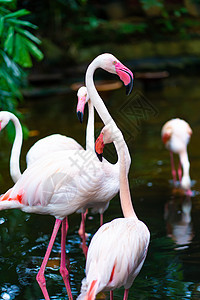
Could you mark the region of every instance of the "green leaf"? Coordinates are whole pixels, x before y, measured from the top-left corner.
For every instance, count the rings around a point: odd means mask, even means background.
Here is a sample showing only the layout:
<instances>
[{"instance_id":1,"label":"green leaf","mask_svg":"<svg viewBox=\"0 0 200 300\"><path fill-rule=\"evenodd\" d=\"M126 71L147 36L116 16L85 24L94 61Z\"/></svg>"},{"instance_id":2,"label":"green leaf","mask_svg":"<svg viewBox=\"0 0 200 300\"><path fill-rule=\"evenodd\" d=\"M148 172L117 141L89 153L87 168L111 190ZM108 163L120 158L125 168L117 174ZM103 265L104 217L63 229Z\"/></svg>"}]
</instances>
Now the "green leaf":
<instances>
[{"instance_id":1,"label":"green leaf","mask_svg":"<svg viewBox=\"0 0 200 300\"><path fill-rule=\"evenodd\" d=\"M37 59L40 60L42 60L44 56L43 54L36 45L32 42L28 40L26 40L26 43L27 47L32 55Z\"/></svg>"},{"instance_id":2,"label":"green leaf","mask_svg":"<svg viewBox=\"0 0 200 300\"><path fill-rule=\"evenodd\" d=\"M30 39L34 42L38 44L41 44L41 41L27 30L19 28L16 28L16 31Z\"/></svg>"},{"instance_id":3,"label":"green leaf","mask_svg":"<svg viewBox=\"0 0 200 300\"><path fill-rule=\"evenodd\" d=\"M0 54L2 57L5 63L5 67L10 70L8 71L12 73L12 76L16 77L14 78L17 79L22 80L23 76L24 78L24 73L20 68L13 60L13 59L8 56L5 52L0 49Z\"/></svg>"},{"instance_id":4,"label":"green leaf","mask_svg":"<svg viewBox=\"0 0 200 300\"><path fill-rule=\"evenodd\" d=\"M179 10L175 10L174 13L175 16L179 18L180 16L181 18L181 12Z\"/></svg>"},{"instance_id":5,"label":"green leaf","mask_svg":"<svg viewBox=\"0 0 200 300\"><path fill-rule=\"evenodd\" d=\"M11 93L7 91L0 89L0 96L9 97L11 96Z\"/></svg>"},{"instance_id":6,"label":"green leaf","mask_svg":"<svg viewBox=\"0 0 200 300\"><path fill-rule=\"evenodd\" d=\"M22 94L20 92L18 87L15 83L12 77L5 69L0 69L0 74L2 77L6 82L6 84L11 93L17 97L17 98L22 99Z\"/></svg>"},{"instance_id":7,"label":"green leaf","mask_svg":"<svg viewBox=\"0 0 200 300\"><path fill-rule=\"evenodd\" d=\"M1 17L0 20L0 35L1 37L4 27L4 17Z\"/></svg>"},{"instance_id":8,"label":"green leaf","mask_svg":"<svg viewBox=\"0 0 200 300\"><path fill-rule=\"evenodd\" d=\"M0 6L0 13L2 14L6 14L10 13L10 10L9 10L5 8Z\"/></svg>"},{"instance_id":9,"label":"green leaf","mask_svg":"<svg viewBox=\"0 0 200 300\"><path fill-rule=\"evenodd\" d=\"M13 2L13 0L0 0L0 4L1 3L5 4Z\"/></svg>"},{"instance_id":10,"label":"green leaf","mask_svg":"<svg viewBox=\"0 0 200 300\"><path fill-rule=\"evenodd\" d=\"M14 61L20 65L24 67L31 67L32 65L32 61L28 49L27 51L26 43L26 39L24 37L17 33L15 39L15 44L14 57Z\"/></svg>"},{"instance_id":11,"label":"green leaf","mask_svg":"<svg viewBox=\"0 0 200 300\"><path fill-rule=\"evenodd\" d=\"M11 26L8 31L7 37L4 44L4 50L8 52L9 56L10 55L13 53L14 37L14 28L15 27Z\"/></svg>"},{"instance_id":12,"label":"green leaf","mask_svg":"<svg viewBox=\"0 0 200 300\"><path fill-rule=\"evenodd\" d=\"M5 17L6 19L11 18L16 18L24 16L30 14L30 12L29 11L25 9L22 9L15 12L13 12L11 13L6 15Z\"/></svg>"},{"instance_id":13,"label":"green leaf","mask_svg":"<svg viewBox=\"0 0 200 300\"><path fill-rule=\"evenodd\" d=\"M34 29L38 29L38 26L35 25L28 21L21 20L15 19L11 19L7 21L12 24L26 26Z\"/></svg>"}]
</instances>

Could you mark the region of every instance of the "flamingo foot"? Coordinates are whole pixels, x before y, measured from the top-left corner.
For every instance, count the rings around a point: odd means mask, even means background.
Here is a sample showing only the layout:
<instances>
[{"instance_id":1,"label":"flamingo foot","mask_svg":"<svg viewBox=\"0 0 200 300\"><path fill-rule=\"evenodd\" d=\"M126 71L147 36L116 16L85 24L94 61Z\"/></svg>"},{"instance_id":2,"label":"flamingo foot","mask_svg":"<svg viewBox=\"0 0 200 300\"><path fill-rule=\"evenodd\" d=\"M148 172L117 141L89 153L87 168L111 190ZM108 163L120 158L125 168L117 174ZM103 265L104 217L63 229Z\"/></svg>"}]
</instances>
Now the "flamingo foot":
<instances>
[{"instance_id":1,"label":"flamingo foot","mask_svg":"<svg viewBox=\"0 0 200 300\"><path fill-rule=\"evenodd\" d=\"M193 194L192 189L191 191L190 189L186 191L186 195L190 197L194 195Z\"/></svg>"}]
</instances>

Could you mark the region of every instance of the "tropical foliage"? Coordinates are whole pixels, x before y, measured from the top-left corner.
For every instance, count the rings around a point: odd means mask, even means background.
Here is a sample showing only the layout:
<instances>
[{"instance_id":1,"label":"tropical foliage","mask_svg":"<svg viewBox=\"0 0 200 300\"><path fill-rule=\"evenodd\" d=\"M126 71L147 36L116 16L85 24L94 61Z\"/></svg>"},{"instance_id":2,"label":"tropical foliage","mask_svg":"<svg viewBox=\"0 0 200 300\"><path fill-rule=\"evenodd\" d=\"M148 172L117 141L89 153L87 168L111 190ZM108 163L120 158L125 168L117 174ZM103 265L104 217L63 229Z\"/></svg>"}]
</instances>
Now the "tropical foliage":
<instances>
[{"instance_id":1,"label":"tropical foliage","mask_svg":"<svg viewBox=\"0 0 200 300\"><path fill-rule=\"evenodd\" d=\"M17 110L18 103L23 99L20 89L26 82L26 75L25 68L29 68L32 67L32 56L40 61L43 57L43 53L39 50L38 46L41 42L36 36L31 33L31 30L37 29L37 26L24 19L30 12L25 9L16 10L16 4L14 0L0 0L0 110L6 110L16 113L20 118L20 114Z\"/></svg>"}]
</instances>

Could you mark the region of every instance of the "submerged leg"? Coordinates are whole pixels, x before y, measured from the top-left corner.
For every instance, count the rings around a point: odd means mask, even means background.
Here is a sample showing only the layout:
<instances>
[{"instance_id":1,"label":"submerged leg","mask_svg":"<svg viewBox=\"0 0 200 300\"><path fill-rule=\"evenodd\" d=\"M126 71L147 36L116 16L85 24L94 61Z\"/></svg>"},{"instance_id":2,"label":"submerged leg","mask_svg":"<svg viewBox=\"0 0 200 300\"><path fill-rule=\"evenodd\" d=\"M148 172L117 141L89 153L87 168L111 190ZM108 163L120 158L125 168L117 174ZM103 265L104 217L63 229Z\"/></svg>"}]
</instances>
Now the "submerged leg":
<instances>
[{"instance_id":1,"label":"submerged leg","mask_svg":"<svg viewBox=\"0 0 200 300\"><path fill-rule=\"evenodd\" d=\"M182 168L181 163L179 160L178 173L179 181L181 184L182 176Z\"/></svg>"},{"instance_id":2,"label":"submerged leg","mask_svg":"<svg viewBox=\"0 0 200 300\"><path fill-rule=\"evenodd\" d=\"M46 287L46 281L44 275L45 270L50 254L52 250L53 245L62 221L63 220L56 219L54 227L50 241L45 255L40 269L36 277L36 279L43 293L45 300L50 300Z\"/></svg>"},{"instance_id":3,"label":"submerged leg","mask_svg":"<svg viewBox=\"0 0 200 300\"><path fill-rule=\"evenodd\" d=\"M127 300L128 298L129 289L125 289L124 296L123 300Z\"/></svg>"},{"instance_id":4,"label":"submerged leg","mask_svg":"<svg viewBox=\"0 0 200 300\"><path fill-rule=\"evenodd\" d=\"M176 173L174 161L173 154L171 150L170 152L171 166L172 174L174 185L176 184Z\"/></svg>"},{"instance_id":5,"label":"submerged leg","mask_svg":"<svg viewBox=\"0 0 200 300\"><path fill-rule=\"evenodd\" d=\"M68 222L67 217L63 219L62 223L61 240L61 257L60 272L62 277L65 284L66 290L67 290L68 298L71 300L73 299L70 286L69 279L69 273L66 267L66 251L65 247L67 231L68 229Z\"/></svg>"},{"instance_id":6,"label":"submerged leg","mask_svg":"<svg viewBox=\"0 0 200 300\"><path fill-rule=\"evenodd\" d=\"M193 193L191 189L188 189L186 192L186 196L190 197L193 196Z\"/></svg>"}]
</instances>

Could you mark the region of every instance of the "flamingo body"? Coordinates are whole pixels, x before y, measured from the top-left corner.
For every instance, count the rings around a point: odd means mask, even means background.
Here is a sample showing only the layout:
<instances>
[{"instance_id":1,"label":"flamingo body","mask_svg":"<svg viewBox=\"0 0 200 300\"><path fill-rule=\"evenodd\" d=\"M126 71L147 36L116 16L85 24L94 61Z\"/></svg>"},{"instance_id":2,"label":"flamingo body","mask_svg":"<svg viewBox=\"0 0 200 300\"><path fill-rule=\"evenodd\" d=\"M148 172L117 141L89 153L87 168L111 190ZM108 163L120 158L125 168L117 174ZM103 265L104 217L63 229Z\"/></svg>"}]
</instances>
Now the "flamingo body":
<instances>
[{"instance_id":1,"label":"flamingo body","mask_svg":"<svg viewBox=\"0 0 200 300\"><path fill-rule=\"evenodd\" d=\"M131 218L118 218L101 226L92 239L88 250L86 266L86 278L82 281L81 294L78 298L78 300L87 299L95 299L95 296L101 291L109 291L124 286L125 289L129 289L143 265L147 252L150 236L149 231L145 224L137 219ZM93 283L95 282L95 292L93 293L93 297L90 297Z\"/></svg>"},{"instance_id":2,"label":"flamingo body","mask_svg":"<svg viewBox=\"0 0 200 300\"><path fill-rule=\"evenodd\" d=\"M178 154L183 151L185 151L186 148L190 140L191 134L192 134L192 130L188 123L182 119L176 118L166 122L162 128L162 133L161 131L162 138L167 149L173 152Z\"/></svg>"},{"instance_id":3,"label":"flamingo body","mask_svg":"<svg viewBox=\"0 0 200 300\"><path fill-rule=\"evenodd\" d=\"M57 151L39 159L24 171L23 175L9 192L9 198L5 201L8 195L6 193L0 200L0 209L18 208L29 213L48 214L55 216L57 218L62 219L72 213L82 208L96 207L96 201L98 203L107 205L107 202L111 200L118 190L118 186L117 177L111 177L108 171L109 166L106 160L101 164L94 153L93 156L91 167L88 168L88 161L83 159L83 155L87 154L85 150L69 150L67 151ZM18 200L20 196L20 202Z\"/></svg>"},{"instance_id":4,"label":"flamingo body","mask_svg":"<svg viewBox=\"0 0 200 300\"><path fill-rule=\"evenodd\" d=\"M50 152L55 152L65 150L63 151L70 150L80 150L84 148L77 142L72 138L59 134L53 134L51 135L41 139L34 144L27 153L26 157L27 165L28 166L33 163L38 159L46 155Z\"/></svg>"},{"instance_id":5,"label":"flamingo body","mask_svg":"<svg viewBox=\"0 0 200 300\"><path fill-rule=\"evenodd\" d=\"M187 146L190 140L190 138L192 134L192 130L188 123L182 119L176 118L166 122L162 128L161 135L163 141L166 147L171 153L172 174L175 185L176 179L176 171L174 165L173 157L173 153L179 154L180 164L182 166L183 172L183 177L182 175L182 171L180 166L178 172L180 183L181 183L181 187L186 190L189 190L191 186L191 181L189 173L190 165L189 158L188 160Z\"/></svg>"}]
</instances>

